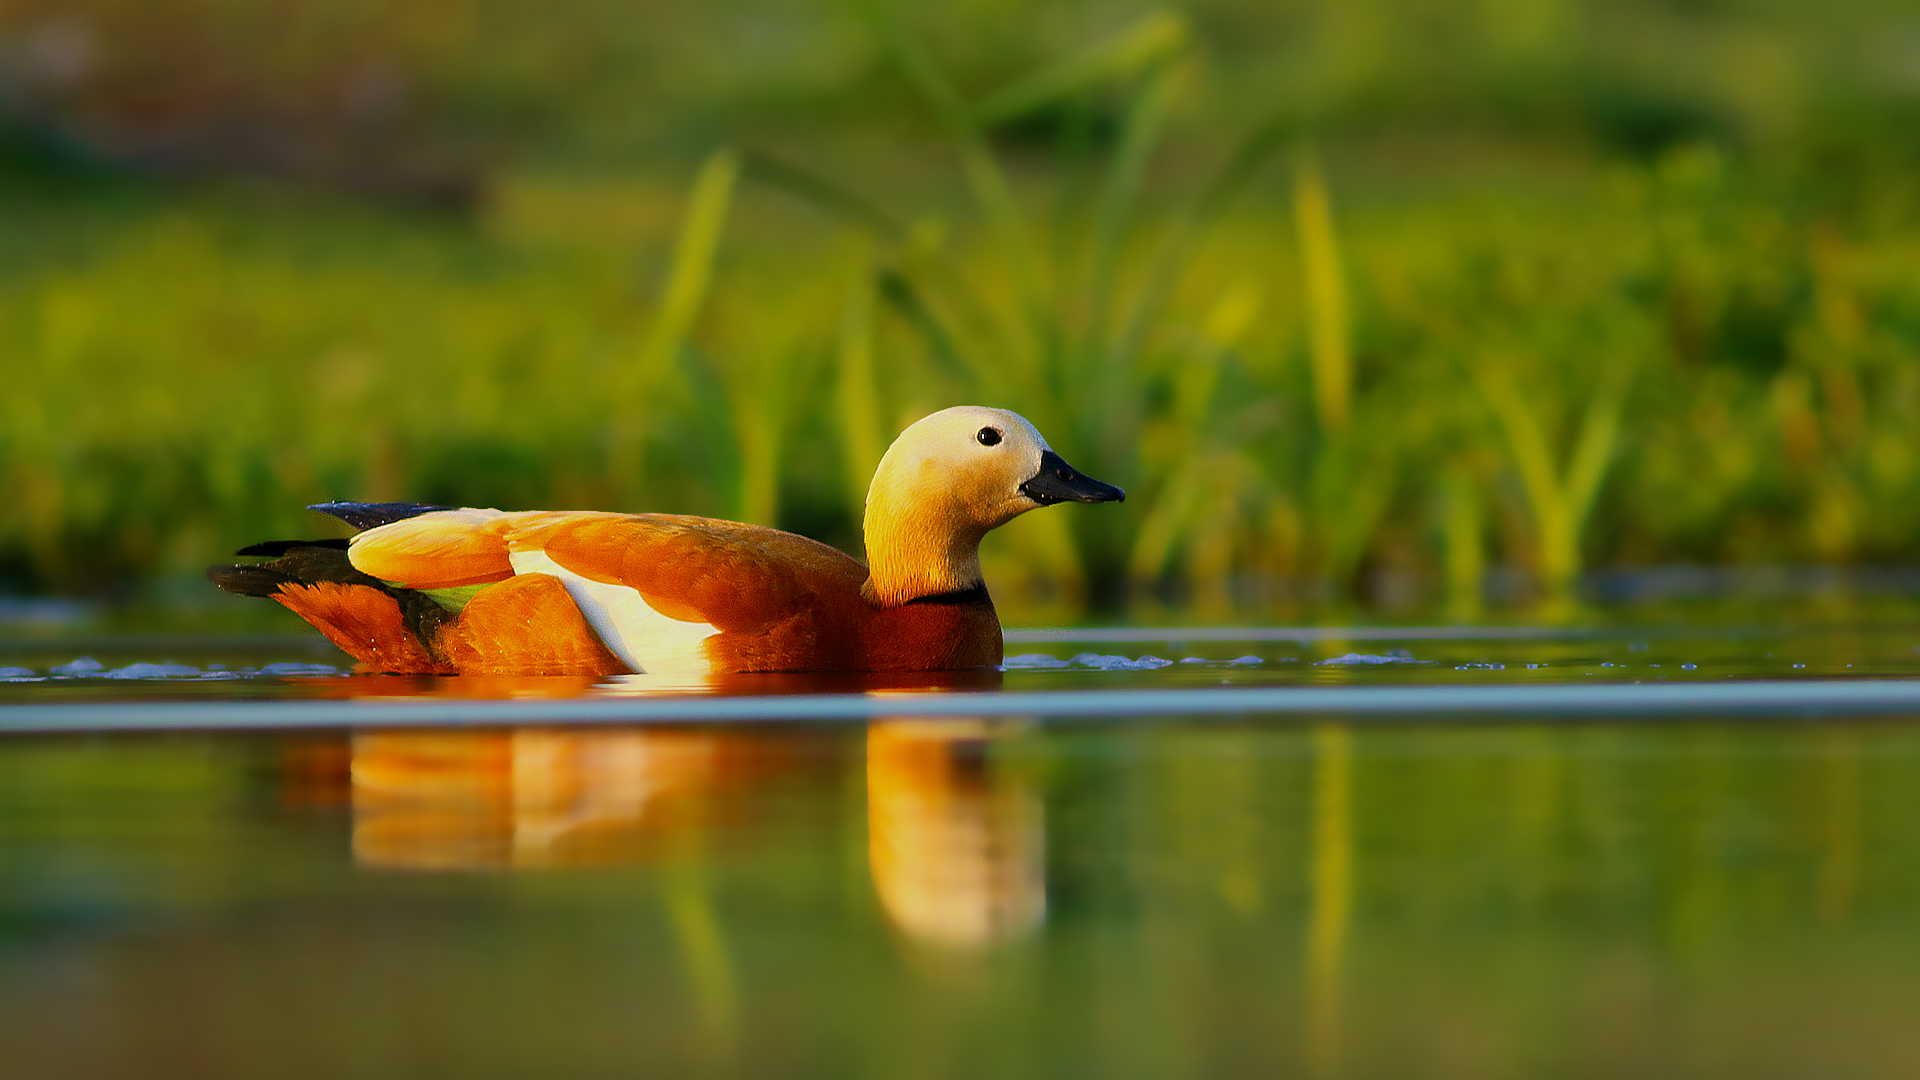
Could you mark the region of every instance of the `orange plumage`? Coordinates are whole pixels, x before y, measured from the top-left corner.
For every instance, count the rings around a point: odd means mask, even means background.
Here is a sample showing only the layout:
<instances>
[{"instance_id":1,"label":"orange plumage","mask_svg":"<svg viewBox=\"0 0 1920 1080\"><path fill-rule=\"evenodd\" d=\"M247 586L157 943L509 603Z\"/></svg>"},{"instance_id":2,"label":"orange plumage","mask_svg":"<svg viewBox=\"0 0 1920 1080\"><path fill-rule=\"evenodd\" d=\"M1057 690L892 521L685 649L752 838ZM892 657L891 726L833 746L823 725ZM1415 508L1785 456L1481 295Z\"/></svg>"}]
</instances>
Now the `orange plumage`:
<instances>
[{"instance_id":1,"label":"orange plumage","mask_svg":"<svg viewBox=\"0 0 1920 1080\"><path fill-rule=\"evenodd\" d=\"M209 576L229 590L275 597L372 670L419 673L606 675L630 672L941 671L994 665L1002 658L1001 628L979 572L978 543L986 532L1021 513L1056 501L1117 501L1124 493L1072 471L1021 417L1001 410L961 408L936 413L905 431L884 457L869 495L865 528L870 566L818 541L761 526L678 515L442 509L398 504L330 504L322 508L368 528L346 545L273 543L244 552L281 556L273 563L212 569Z\"/></svg>"},{"instance_id":2,"label":"orange plumage","mask_svg":"<svg viewBox=\"0 0 1920 1080\"><path fill-rule=\"evenodd\" d=\"M456 619L441 628L433 643L433 651L457 673L486 675L601 675L621 673L628 669L600 643L559 581L548 575L535 575L508 578L481 591L465 606Z\"/></svg>"},{"instance_id":3,"label":"orange plumage","mask_svg":"<svg viewBox=\"0 0 1920 1080\"><path fill-rule=\"evenodd\" d=\"M336 646L373 670L410 673L453 673L458 669L433 657L427 646L404 628L399 605L390 595L363 585L322 581L307 585L283 583L273 598L314 626Z\"/></svg>"}]
</instances>

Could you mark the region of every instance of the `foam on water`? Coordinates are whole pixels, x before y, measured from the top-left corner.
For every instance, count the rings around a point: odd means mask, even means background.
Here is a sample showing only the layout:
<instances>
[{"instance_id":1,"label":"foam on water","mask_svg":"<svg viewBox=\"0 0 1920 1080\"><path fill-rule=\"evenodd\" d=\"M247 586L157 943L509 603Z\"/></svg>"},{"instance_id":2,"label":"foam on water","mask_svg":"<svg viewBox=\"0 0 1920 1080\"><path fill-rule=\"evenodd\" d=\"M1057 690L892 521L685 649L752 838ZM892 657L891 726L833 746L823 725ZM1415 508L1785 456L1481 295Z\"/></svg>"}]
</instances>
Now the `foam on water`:
<instances>
[{"instance_id":1,"label":"foam on water","mask_svg":"<svg viewBox=\"0 0 1920 1080\"><path fill-rule=\"evenodd\" d=\"M1081 653L1072 658L1074 666L1096 670L1120 671L1133 670L1149 670L1172 666L1173 661L1150 655L1144 655L1135 660L1119 655L1107 655L1091 653Z\"/></svg>"},{"instance_id":2,"label":"foam on water","mask_svg":"<svg viewBox=\"0 0 1920 1080\"><path fill-rule=\"evenodd\" d=\"M1071 662L1046 654L1022 654L1005 658L1001 666L1001 670L1047 670L1068 668L1072 666Z\"/></svg>"},{"instance_id":3,"label":"foam on water","mask_svg":"<svg viewBox=\"0 0 1920 1080\"><path fill-rule=\"evenodd\" d=\"M1001 693L1046 690L1105 693L1173 689L1267 689L1290 695L1313 686L1409 688L1472 685L1503 693L1530 687L1580 684L1587 693L1595 684L1856 675L1911 679L1920 686L1920 653L1912 645L1920 631L1901 632L1895 642L1845 631L1751 628L1656 637L1641 631L1551 637L1523 629L1504 642L1485 634L1440 636L1411 651L1412 644L1355 631L1336 646L1331 627L1317 650L1305 653L1254 627L1242 643L1209 645L1227 638L1174 627L1148 633L1144 628L1108 641L1088 630L1049 653L1008 651L1005 683L980 683ZM312 696L383 697L397 693L461 697L534 694L593 696L630 689L588 681L519 684L511 680L332 680L351 671L351 663L309 642L280 640L128 638L74 639L61 644L27 639L0 653L0 711L40 701L143 708L147 702L257 698L281 702ZM857 683L858 679L768 676L744 681L736 692L792 697ZM1160 640L1154 652L1105 653L1100 644ZM705 693L701 688L649 686L652 693ZM1344 651L1377 640L1376 650ZM1057 680L1025 673L1064 672Z\"/></svg>"},{"instance_id":4,"label":"foam on water","mask_svg":"<svg viewBox=\"0 0 1920 1080\"><path fill-rule=\"evenodd\" d=\"M1408 650L1396 648L1388 650L1385 654L1347 653L1342 656L1316 661L1316 666L1333 665L1376 665L1401 663L1406 664L1424 664L1433 662L1417 660Z\"/></svg>"},{"instance_id":5,"label":"foam on water","mask_svg":"<svg viewBox=\"0 0 1920 1080\"><path fill-rule=\"evenodd\" d=\"M246 666L235 671L224 664L211 664L204 668L172 662L138 662L111 669L90 656L81 656L72 661L50 667L44 676L32 668L13 666L0 667L0 682L41 682L53 680L100 679L127 681L213 681L236 680L255 677L278 678L309 676L333 676L343 674L343 669L331 665L307 663L272 663L256 668Z\"/></svg>"},{"instance_id":6,"label":"foam on water","mask_svg":"<svg viewBox=\"0 0 1920 1080\"><path fill-rule=\"evenodd\" d=\"M1007 657L1001 666L1003 671L1036 670L1080 670L1125 671L1153 670L1172 666L1177 662L1148 654L1137 658L1087 652L1064 660L1048 654L1023 654ZM1247 655L1228 660L1217 660L1199 657L1186 657L1176 663L1191 665L1233 666L1250 666L1264 663L1263 658Z\"/></svg>"},{"instance_id":7,"label":"foam on water","mask_svg":"<svg viewBox=\"0 0 1920 1080\"><path fill-rule=\"evenodd\" d=\"M200 678L207 674L200 669L176 663L134 663L118 669L101 672L99 677L115 679Z\"/></svg>"},{"instance_id":8,"label":"foam on water","mask_svg":"<svg viewBox=\"0 0 1920 1080\"><path fill-rule=\"evenodd\" d=\"M245 673L276 677L299 676L329 676L343 674L342 669L330 665L306 663L272 663L255 670L250 670Z\"/></svg>"}]
</instances>

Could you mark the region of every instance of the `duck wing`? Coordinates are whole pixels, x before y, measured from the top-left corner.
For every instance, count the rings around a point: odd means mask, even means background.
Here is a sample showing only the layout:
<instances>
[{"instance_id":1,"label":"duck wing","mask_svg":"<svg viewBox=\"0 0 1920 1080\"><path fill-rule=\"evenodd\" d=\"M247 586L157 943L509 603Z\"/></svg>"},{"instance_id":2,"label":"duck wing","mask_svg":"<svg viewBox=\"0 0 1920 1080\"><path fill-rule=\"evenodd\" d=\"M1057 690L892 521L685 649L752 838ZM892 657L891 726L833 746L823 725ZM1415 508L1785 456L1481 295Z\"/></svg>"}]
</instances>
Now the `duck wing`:
<instances>
[{"instance_id":1,"label":"duck wing","mask_svg":"<svg viewBox=\"0 0 1920 1080\"><path fill-rule=\"evenodd\" d=\"M722 520L672 515L578 514L529 515L508 532L511 562L518 573L548 573L560 578L608 648L641 671L707 672L740 669L795 669L822 666L824 653L853 643L842 623L848 604L859 604L859 588L868 573L862 563L828 545L778 530ZM777 642L786 655L761 654ZM717 645L728 659L718 661Z\"/></svg>"},{"instance_id":2,"label":"duck wing","mask_svg":"<svg viewBox=\"0 0 1920 1080\"><path fill-rule=\"evenodd\" d=\"M426 513L373 529L354 537L349 553L355 568L377 579L423 590L473 587L519 575L547 575L559 579L603 644L636 672L706 673L739 668L747 642L779 643L775 655L748 648L755 669L822 667L822 652L853 644L844 627L868 572L861 562L827 545L779 530L720 520L679 515L460 510ZM728 660L716 664L715 637L725 640Z\"/></svg>"},{"instance_id":3,"label":"duck wing","mask_svg":"<svg viewBox=\"0 0 1920 1080\"><path fill-rule=\"evenodd\" d=\"M354 569L373 578L403 588L425 591L462 588L501 581L514 576L505 538L516 516L495 509L441 509L391 521L353 536L347 553Z\"/></svg>"}]
</instances>

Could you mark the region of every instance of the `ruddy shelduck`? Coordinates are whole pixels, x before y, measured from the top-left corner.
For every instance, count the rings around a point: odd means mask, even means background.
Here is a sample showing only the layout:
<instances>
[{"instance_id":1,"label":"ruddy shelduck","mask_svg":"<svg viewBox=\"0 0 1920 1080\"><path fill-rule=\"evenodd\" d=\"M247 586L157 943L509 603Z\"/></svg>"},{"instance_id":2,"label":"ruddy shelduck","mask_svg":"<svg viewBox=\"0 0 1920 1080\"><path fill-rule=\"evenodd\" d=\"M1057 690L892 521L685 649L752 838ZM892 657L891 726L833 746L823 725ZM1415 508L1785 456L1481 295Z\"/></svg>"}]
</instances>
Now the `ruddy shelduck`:
<instances>
[{"instance_id":1,"label":"ruddy shelduck","mask_svg":"<svg viewBox=\"0 0 1920 1080\"><path fill-rule=\"evenodd\" d=\"M1099 502L1124 500L1121 489L1080 474L1055 453L1031 423L1009 410L955 406L908 426L884 454L868 492L864 524L867 563L810 538L751 524L682 515L458 509L406 503L331 502L313 507L363 530L347 540L268 542L238 552L271 561L209 569L209 578L227 591L272 598L304 618L369 670L399 673L605 675L632 673L706 674L795 671L939 672L996 665L1003 659L1001 628L982 576L977 550L986 533L1027 511L1062 501Z\"/></svg>"}]
</instances>

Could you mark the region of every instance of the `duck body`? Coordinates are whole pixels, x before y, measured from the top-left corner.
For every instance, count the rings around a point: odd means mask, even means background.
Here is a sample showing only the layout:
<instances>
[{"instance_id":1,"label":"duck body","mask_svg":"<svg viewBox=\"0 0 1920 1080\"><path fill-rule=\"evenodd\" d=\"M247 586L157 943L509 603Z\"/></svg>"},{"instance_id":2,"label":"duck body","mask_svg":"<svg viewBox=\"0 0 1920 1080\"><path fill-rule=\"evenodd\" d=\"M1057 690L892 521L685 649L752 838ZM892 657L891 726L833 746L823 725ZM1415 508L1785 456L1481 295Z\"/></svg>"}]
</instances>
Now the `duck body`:
<instances>
[{"instance_id":1,"label":"duck body","mask_svg":"<svg viewBox=\"0 0 1920 1080\"><path fill-rule=\"evenodd\" d=\"M867 502L868 563L807 537L751 524L681 515L457 509L406 504L330 503L314 507L365 529L348 541L270 542L240 552L274 557L269 562L211 568L209 577L229 591L271 598L299 614L369 670L407 673L521 675L703 674L796 671L937 672L989 666L1002 660L1001 626L979 571L977 549L983 534L1021 512L1056 501L1113 501L1124 493L1072 471L1016 413L969 407L942 411L908 429L883 460Z\"/></svg>"}]
</instances>

